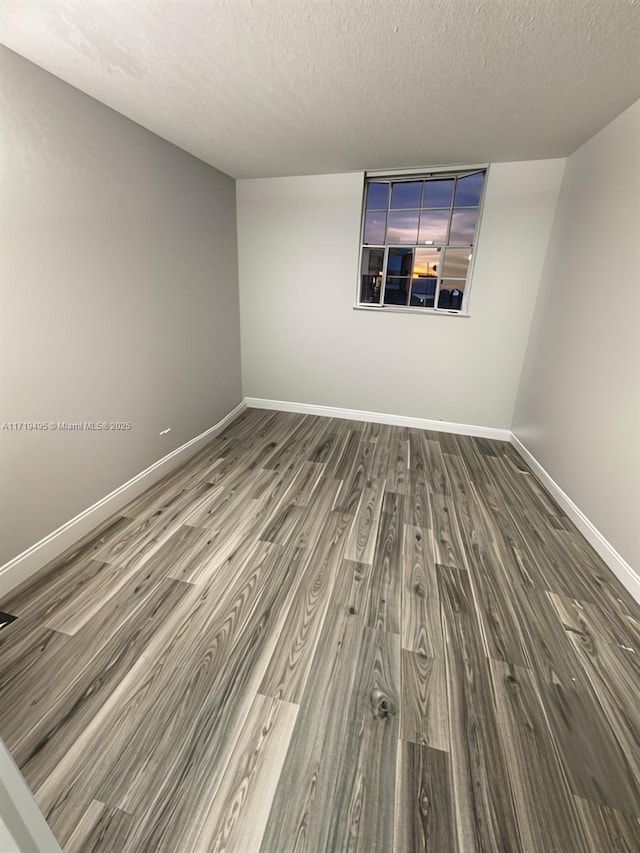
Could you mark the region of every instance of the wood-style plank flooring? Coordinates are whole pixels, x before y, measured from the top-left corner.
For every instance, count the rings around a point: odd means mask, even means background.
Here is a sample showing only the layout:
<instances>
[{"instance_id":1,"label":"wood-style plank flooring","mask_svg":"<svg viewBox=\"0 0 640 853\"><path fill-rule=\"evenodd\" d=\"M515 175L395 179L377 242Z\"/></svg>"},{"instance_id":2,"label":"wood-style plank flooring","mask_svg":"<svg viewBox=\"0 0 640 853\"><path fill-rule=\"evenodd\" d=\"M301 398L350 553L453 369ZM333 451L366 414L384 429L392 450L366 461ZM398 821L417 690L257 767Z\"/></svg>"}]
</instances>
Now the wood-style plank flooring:
<instances>
[{"instance_id":1,"label":"wood-style plank flooring","mask_svg":"<svg viewBox=\"0 0 640 853\"><path fill-rule=\"evenodd\" d=\"M412 853L418 851L509 853L620 853L640 850L640 609L507 444L449 434L249 409L204 450L4 601L0 609L16 618L0 631L0 733L26 777L54 833L67 853L232 853Z\"/></svg>"}]
</instances>

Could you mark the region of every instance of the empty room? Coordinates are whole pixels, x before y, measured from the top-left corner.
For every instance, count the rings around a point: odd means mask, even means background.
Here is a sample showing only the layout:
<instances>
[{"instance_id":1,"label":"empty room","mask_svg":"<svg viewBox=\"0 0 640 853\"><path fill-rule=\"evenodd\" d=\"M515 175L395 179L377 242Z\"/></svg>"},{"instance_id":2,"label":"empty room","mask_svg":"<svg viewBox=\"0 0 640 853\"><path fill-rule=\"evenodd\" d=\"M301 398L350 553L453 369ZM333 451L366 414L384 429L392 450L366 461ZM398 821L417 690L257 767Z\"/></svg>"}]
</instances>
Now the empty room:
<instances>
[{"instance_id":1,"label":"empty room","mask_svg":"<svg viewBox=\"0 0 640 853\"><path fill-rule=\"evenodd\" d=\"M625 0L0 0L0 853L636 853L640 848L640 2Z\"/></svg>"}]
</instances>

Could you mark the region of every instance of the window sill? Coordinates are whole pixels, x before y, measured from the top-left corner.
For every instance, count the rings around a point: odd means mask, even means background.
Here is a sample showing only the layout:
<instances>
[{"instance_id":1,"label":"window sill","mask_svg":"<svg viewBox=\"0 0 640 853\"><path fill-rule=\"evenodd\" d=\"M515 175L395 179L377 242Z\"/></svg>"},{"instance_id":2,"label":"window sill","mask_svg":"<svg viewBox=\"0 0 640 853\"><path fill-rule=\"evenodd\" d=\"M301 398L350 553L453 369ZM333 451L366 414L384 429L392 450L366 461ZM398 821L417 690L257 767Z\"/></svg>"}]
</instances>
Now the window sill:
<instances>
[{"instance_id":1,"label":"window sill","mask_svg":"<svg viewBox=\"0 0 640 853\"><path fill-rule=\"evenodd\" d=\"M471 314L459 311L448 311L444 309L439 310L430 308L408 307L400 307L365 305L354 305L353 310L382 313L395 313L419 315L423 315L470 318Z\"/></svg>"}]
</instances>

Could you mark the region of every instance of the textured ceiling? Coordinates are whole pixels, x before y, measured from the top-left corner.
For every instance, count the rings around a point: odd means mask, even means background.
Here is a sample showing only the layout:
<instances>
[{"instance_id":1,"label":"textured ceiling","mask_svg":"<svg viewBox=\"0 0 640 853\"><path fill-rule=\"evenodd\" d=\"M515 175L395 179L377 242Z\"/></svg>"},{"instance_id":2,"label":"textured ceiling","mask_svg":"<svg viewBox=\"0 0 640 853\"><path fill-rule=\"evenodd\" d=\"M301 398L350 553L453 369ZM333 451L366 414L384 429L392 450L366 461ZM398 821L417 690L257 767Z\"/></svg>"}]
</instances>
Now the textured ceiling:
<instances>
[{"instance_id":1,"label":"textured ceiling","mask_svg":"<svg viewBox=\"0 0 640 853\"><path fill-rule=\"evenodd\" d=\"M640 96L640 0L76 0L2 0L1 40L23 56L188 151L235 177L270 176L423 165L544 158L567 155Z\"/></svg>"}]
</instances>

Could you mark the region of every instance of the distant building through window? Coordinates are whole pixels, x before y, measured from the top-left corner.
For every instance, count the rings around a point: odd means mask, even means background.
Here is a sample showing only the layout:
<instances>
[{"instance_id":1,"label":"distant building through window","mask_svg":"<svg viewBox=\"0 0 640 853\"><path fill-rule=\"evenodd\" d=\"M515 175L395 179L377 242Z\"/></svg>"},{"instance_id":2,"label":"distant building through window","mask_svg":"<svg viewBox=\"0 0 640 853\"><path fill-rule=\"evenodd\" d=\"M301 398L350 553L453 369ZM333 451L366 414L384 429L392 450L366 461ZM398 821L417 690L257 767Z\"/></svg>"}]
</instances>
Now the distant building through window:
<instances>
[{"instance_id":1,"label":"distant building through window","mask_svg":"<svg viewBox=\"0 0 640 853\"><path fill-rule=\"evenodd\" d=\"M370 307L396 307L458 313L466 309L471 264L476 244L486 173L486 168L434 172L408 176L366 177L362 230L362 243L358 305Z\"/></svg>"}]
</instances>

